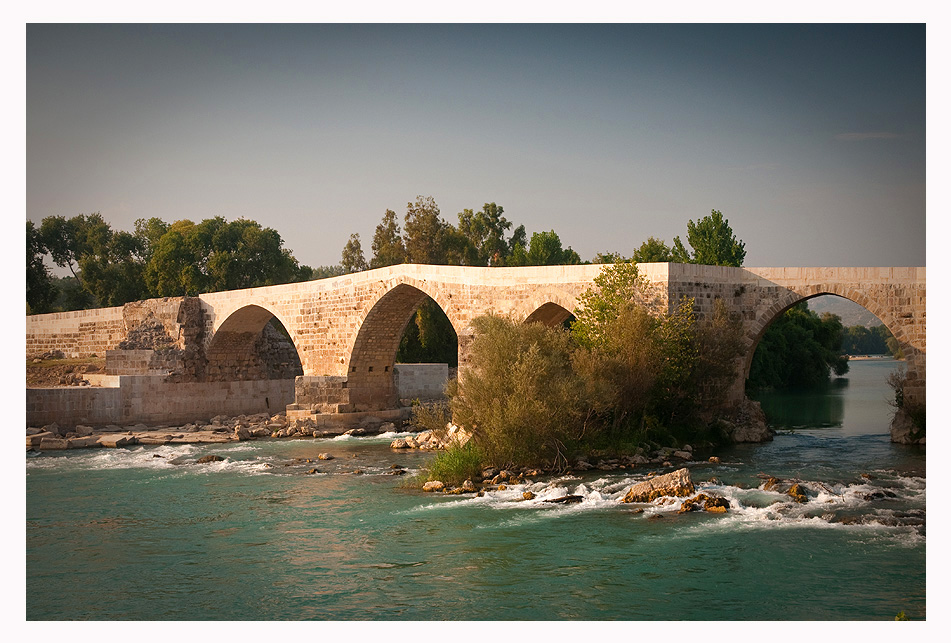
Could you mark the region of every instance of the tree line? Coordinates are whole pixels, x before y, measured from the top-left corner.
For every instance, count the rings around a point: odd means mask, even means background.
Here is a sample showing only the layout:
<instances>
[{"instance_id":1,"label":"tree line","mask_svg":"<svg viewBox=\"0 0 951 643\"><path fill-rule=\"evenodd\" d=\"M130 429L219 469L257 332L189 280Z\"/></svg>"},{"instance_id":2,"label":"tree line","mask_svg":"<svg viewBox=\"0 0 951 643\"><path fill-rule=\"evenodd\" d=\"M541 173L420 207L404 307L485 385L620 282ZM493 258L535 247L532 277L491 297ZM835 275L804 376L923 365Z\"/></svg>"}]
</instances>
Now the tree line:
<instances>
[{"instance_id":1,"label":"tree line","mask_svg":"<svg viewBox=\"0 0 951 643\"><path fill-rule=\"evenodd\" d=\"M407 203L402 222L394 210L387 209L372 235L370 260L365 257L359 234L352 234L342 250L340 264L314 268L298 263L276 230L242 218L230 222L220 216L195 223L186 219L168 223L158 218L136 220L134 232L113 230L100 214L45 217L39 226L27 220L27 313L36 313L117 305L152 297L195 295L200 293L311 280L404 263L480 266L562 265L583 263L577 252L564 245L555 230L534 232L529 240L524 224L515 227L495 201L458 213L456 225L445 221L434 198L420 196ZM827 380L829 372L844 373L848 367L843 354L896 353L898 344L886 329L843 328L835 315L820 318L803 305L792 308L767 330L752 364L751 387L807 385ZM710 215L687 223L686 241L676 236L670 245L651 236L628 256L617 253L597 253L592 263L676 262L741 267L747 251L719 210L712 210ZM396 359L402 362L457 362L457 340L450 321L434 301L423 303L405 330ZM69 271L72 277L56 278L51 275L44 258Z\"/></svg>"},{"instance_id":2,"label":"tree line","mask_svg":"<svg viewBox=\"0 0 951 643\"><path fill-rule=\"evenodd\" d=\"M44 218L39 226L27 220L26 274L27 314L115 306L145 298L195 295L205 292L289 283L343 274L338 266L314 268L300 264L285 247L279 232L242 217L230 222L222 217L206 219L198 223L185 219L169 223L157 218L136 220L134 232L112 229L99 213L71 217L51 216ZM43 258L70 272L71 277L57 278L52 275Z\"/></svg>"}]
</instances>

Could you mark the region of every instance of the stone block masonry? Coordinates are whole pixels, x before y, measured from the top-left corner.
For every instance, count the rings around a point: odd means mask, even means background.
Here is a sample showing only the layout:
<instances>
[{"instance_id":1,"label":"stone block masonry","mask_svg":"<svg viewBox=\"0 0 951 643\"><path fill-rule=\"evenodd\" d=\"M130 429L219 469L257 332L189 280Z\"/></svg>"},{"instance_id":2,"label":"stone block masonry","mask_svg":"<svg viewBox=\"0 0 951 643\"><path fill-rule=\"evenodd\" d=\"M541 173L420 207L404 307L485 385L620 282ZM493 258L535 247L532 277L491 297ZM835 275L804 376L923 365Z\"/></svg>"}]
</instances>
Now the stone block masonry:
<instances>
[{"instance_id":1,"label":"stone block masonry","mask_svg":"<svg viewBox=\"0 0 951 643\"><path fill-rule=\"evenodd\" d=\"M402 333L417 307L429 296L448 316L458 338L459 373L464 378L473 332L471 321L481 314L498 314L522 320L558 325L570 315L603 266L595 265L495 268L417 265L399 265L316 281L204 294L197 298L150 300L112 309L27 317L27 354L59 349L72 356L101 354L117 345L131 329L153 319L161 322L174 346L182 351L182 382L206 383L218 379L224 383L239 379L288 382L297 374L307 380L296 402L359 411L393 410L402 394L397 390L395 358ZM668 311L684 297L692 297L700 319L708 317L720 300L731 315L742 321L745 352L726 402L737 405L744 399L744 384L754 350L767 326L788 307L814 296L831 293L855 301L880 318L898 340L907 357L908 379L906 397L924 403L926 339L926 276L924 267L800 268L738 268L659 263L639 264L640 273L651 283L645 304L656 312ZM282 324L294 348L266 363L259 352L277 355L272 342L259 339L274 317Z\"/></svg>"},{"instance_id":2,"label":"stone block masonry","mask_svg":"<svg viewBox=\"0 0 951 643\"><path fill-rule=\"evenodd\" d=\"M399 399L427 401L445 399L445 389L449 376L449 368L447 364L400 364L394 366L394 381Z\"/></svg>"},{"instance_id":3,"label":"stone block masonry","mask_svg":"<svg viewBox=\"0 0 951 643\"><path fill-rule=\"evenodd\" d=\"M219 415L231 416L266 412L274 414L281 412L294 401L294 380L267 380L224 382L169 382L162 376L131 375L127 376L104 376L101 381L105 380L115 386L64 387L26 390L27 422L28 426L43 426L54 422L63 427L70 428L80 424L88 425L171 424L182 424Z\"/></svg>"}]
</instances>

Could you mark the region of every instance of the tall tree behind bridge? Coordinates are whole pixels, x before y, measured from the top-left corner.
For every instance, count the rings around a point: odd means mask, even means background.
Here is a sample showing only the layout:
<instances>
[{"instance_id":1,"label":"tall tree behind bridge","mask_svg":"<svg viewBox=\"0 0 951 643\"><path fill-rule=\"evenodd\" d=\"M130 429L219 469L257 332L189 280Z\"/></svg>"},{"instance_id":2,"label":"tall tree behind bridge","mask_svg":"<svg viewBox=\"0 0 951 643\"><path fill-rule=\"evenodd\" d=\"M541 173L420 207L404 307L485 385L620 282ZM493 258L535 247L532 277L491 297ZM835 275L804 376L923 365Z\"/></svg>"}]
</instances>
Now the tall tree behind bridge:
<instances>
[{"instance_id":1,"label":"tall tree behind bridge","mask_svg":"<svg viewBox=\"0 0 951 643\"><path fill-rule=\"evenodd\" d=\"M402 264L406 262L407 255L396 214L393 210L387 209L380 224L376 228L371 247L373 254L369 264L370 269Z\"/></svg>"},{"instance_id":2,"label":"tall tree behind bridge","mask_svg":"<svg viewBox=\"0 0 951 643\"><path fill-rule=\"evenodd\" d=\"M719 210L712 210L710 215L695 222L691 220L687 222L687 239L693 251L688 252L678 236L674 238L674 246L672 252L674 262L741 267L746 255L744 242L737 240L728 222Z\"/></svg>"},{"instance_id":3,"label":"tall tree behind bridge","mask_svg":"<svg viewBox=\"0 0 951 643\"><path fill-rule=\"evenodd\" d=\"M38 229L30 223L27 229L28 277L32 274L36 285L27 292L32 313L50 309L49 293L41 290L43 272L30 265L30 258L42 268L42 256L47 256L60 267L69 269L74 278L68 284L58 279L62 286L59 299L67 309L118 305L150 297L193 295L205 292L293 282L338 273L336 268L315 270L298 264L276 231L251 220L239 219L229 222L222 217L207 219L198 224L186 219L169 224L157 218L136 221L134 233L112 230L99 213L68 218L57 216L46 217Z\"/></svg>"},{"instance_id":4,"label":"tall tree behind bridge","mask_svg":"<svg viewBox=\"0 0 951 643\"><path fill-rule=\"evenodd\" d=\"M341 254L341 265L345 274L353 273L363 271L367 269L367 264L362 249L360 238L358 233L352 233Z\"/></svg>"},{"instance_id":5,"label":"tall tree behind bridge","mask_svg":"<svg viewBox=\"0 0 951 643\"><path fill-rule=\"evenodd\" d=\"M57 296L57 289L54 283L53 278L43 260L46 250L40 231L36 229L32 221L27 221L26 232L26 284L27 314L49 312Z\"/></svg>"}]
</instances>

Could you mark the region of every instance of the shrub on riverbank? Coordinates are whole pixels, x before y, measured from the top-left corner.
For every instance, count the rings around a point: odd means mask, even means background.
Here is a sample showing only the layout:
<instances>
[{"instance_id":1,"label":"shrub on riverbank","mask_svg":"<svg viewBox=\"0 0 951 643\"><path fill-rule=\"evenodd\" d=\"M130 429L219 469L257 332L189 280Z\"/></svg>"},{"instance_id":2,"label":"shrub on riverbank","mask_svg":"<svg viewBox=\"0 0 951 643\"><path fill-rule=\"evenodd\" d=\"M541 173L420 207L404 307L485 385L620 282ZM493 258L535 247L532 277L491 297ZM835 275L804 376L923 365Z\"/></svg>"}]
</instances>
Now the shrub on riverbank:
<instances>
[{"instance_id":1,"label":"shrub on riverbank","mask_svg":"<svg viewBox=\"0 0 951 643\"><path fill-rule=\"evenodd\" d=\"M692 299L685 299L669 314L652 315L641 305L651 297L649 285L638 273L635 264L608 265L595 281L595 288L584 294L571 331L487 315L473 320L475 335L463 377L448 387L454 420L471 430L486 463L497 467L520 466L565 467L569 460L599 445L611 445L612 450L629 451L659 443L716 442L719 434L709 429L705 414L711 402L722 399L723 388L733 375L740 346L738 323L720 305L710 320L697 320Z\"/></svg>"},{"instance_id":2,"label":"shrub on riverbank","mask_svg":"<svg viewBox=\"0 0 951 643\"><path fill-rule=\"evenodd\" d=\"M483 452L471 441L462 446L454 445L437 453L436 457L429 463L425 473L425 480L439 480L446 484L456 486L460 485L466 480L481 480L481 473L483 469Z\"/></svg>"}]
</instances>

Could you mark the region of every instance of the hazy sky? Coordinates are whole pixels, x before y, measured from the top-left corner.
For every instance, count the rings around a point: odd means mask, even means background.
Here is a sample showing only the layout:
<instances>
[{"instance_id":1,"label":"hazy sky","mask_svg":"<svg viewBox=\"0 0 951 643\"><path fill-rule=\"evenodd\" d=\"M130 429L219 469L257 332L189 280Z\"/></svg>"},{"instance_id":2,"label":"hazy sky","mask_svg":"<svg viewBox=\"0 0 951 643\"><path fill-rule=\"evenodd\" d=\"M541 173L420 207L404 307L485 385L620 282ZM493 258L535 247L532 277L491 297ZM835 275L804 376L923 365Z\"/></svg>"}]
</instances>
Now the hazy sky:
<instances>
[{"instance_id":1,"label":"hazy sky","mask_svg":"<svg viewBox=\"0 0 951 643\"><path fill-rule=\"evenodd\" d=\"M388 207L403 217L408 200L433 195L445 219L456 224L458 212L495 200L509 219L533 232L553 229L586 260L601 250L629 253L648 237L685 237L686 222L720 209L747 248L746 266L925 265L925 27L921 25L545 25L321 25L29 25L26 34L26 219L100 211L114 228L132 230L136 218L250 218L277 229L299 261L313 266L337 263L349 233L359 231L368 260L373 230Z\"/></svg>"}]
</instances>

